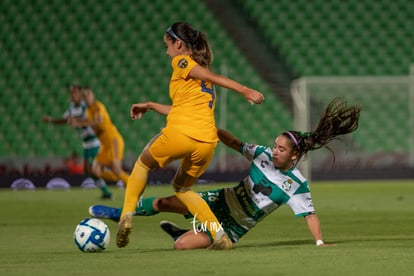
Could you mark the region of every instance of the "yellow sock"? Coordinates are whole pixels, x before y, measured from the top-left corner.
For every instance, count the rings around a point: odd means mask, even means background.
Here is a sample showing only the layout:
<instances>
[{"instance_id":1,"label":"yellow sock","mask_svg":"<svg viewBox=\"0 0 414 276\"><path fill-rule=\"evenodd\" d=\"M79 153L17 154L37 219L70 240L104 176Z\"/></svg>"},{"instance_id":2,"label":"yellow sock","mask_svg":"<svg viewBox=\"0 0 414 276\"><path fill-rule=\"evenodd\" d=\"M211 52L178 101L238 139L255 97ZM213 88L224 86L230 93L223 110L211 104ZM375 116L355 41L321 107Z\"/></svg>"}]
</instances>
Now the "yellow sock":
<instances>
[{"instance_id":1,"label":"yellow sock","mask_svg":"<svg viewBox=\"0 0 414 276\"><path fill-rule=\"evenodd\" d=\"M119 176L119 177L121 180L125 185L126 186L128 182L129 176L125 171L122 171L120 175Z\"/></svg>"},{"instance_id":2,"label":"yellow sock","mask_svg":"<svg viewBox=\"0 0 414 276\"><path fill-rule=\"evenodd\" d=\"M182 201L189 211L199 222L206 226L213 238L215 241L217 238L217 232L223 233L221 225L216 217L213 213L208 205L198 194L191 190L180 192L175 192L175 194L180 201Z\"/></svg>"},{"instance_id":3,"label":"yellow sock","mask_svg":"<svg viewBox=\"0 0 414 276\"><path fill-rule=\"evenodd\" d=\"M135 164L131 174L128 178L127 183L125 195L123 207L121 215L121 219L127 212L135 212L138 200L141 195L144 191L147 181L148 173L150 169L141 162L139 157Z\"/></svg>"},{"instance_id":4,"label":"yellow sock","mask_svg":"<svg viewBox=\"0 0 414 276\"><path fill-rule=\"evenodd\" d=\"M118 177L113 171L107 170L103 170L101 174L101 177L105 180L115 182L119 180L121 180L126 186L127 184L127 183L129 175L124 171L122 171Z\"/></svg>"},{"instance_id":5,"label":"yellow sock","mask_svg":"<svg viewBox=\"0 0 414 276\"><path fill-rule=\"evenodd\" d=\"M116 182L119 178L116 174L109 170L103 170L101 174L101 177L105 180L109 181Z\"/></svg>"}]
</instances>

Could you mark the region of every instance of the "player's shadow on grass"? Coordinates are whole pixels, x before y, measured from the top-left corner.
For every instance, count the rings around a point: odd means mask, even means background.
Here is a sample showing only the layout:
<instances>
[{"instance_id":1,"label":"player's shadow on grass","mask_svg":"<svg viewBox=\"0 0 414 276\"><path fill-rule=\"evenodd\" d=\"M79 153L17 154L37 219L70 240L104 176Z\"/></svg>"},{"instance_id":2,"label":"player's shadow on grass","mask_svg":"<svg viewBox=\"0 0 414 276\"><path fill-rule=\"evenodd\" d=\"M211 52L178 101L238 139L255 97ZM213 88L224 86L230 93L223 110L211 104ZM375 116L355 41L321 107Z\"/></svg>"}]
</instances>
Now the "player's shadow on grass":
<instances>
[{"instance_id":1,"label":"player's shadow on grass","mask_svg":"<svg viewBox=\"0 0 414 276\"><path fill-rule=\"evenodd\" d=\"M240 248L259 247L271 247L290 246L295 246L310 245L314 245L314 241L312 240L292 240L288 241L281 241L261 242L256 242L253 244L245 244L237 245L236 243L235 247ZM343 241L329 241L329 243L335 244L339 244L345 242Z\"/></svg>"},{"instance_id":2,"label":"player's shadow on grass","mask_svg":"<svg viewBox=\"0 0 414 276\"><path fill-rule=\"evenodd\" d=\"M253 244L236 244L235 247L238 248L261 247L270 247L291 246L314 245L314 240L292 240L290 241L282 241L260 242L256 242ZM338 244L357 243L380 242L393 241L407 241L407 239L405 238L384 237L382 238L374 238L360 239L338 240L329 240L325 242L331 244L340 245ZM414 240L413 238L409 240Z\"/></svg>"}]
</instances>

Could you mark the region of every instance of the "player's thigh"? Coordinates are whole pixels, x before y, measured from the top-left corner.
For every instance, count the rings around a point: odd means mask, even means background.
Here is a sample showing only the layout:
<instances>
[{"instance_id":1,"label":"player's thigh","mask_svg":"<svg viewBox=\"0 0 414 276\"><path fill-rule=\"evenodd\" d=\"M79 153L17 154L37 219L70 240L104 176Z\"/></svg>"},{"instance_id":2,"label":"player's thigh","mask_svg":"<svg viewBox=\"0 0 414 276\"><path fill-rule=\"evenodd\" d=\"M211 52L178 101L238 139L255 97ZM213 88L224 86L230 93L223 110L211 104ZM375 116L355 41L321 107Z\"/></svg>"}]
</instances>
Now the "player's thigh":
<instances>
[{"instance_id":1,"label":"player's thigh","mask_svg":"<svg viewBox=\"0 0 414 276\"><path fill-rule=\"evenodd\" d=\"M87 148L83 150L84 165L86 170L91 170L94 158L96 157L99 151L100 147L99 146L97 147Z\"/></svg>"},{"instance_id":2,"label":"player's thigh","mask_svg":"<svg viewBox=\"0 0 414 276\"><path fill-rule=\"evenodd\" d=\"M102 166L106 166L110 167L112 164L112 155L111 148L104 144L102 144L97 155L95 156L94 163L94 167L96 162Z\"/></svg>"},{"instance_id":3,"label":"player's thigh","mask_svg":"<svg viewBox=\"0 0 414 276\"><path fill-rule=\"evenodd\" d=\"M102 142L100 149L95 159L98 163L106 167L110 167L112 168L114 160L118 160L120 163L123 159L124 155L124 142L121 136L112 136L111 138L106 140Z\"/></svg>"},{"instance_id":4,"label":"player's thigh","mask_svg":"<svg viewBox=\"0 0 414 276\"><path fill-rule=\"evenodd\" d=\"M216 149L217 144L216 142L210 143L206 143L196 142L194 146L193 152L184 158L181 162L180 167L182 172L186 175L193 176L191 177L197 178L203 174L207 169L214 155L215 147Z\"/></svg>"},{"instance_id":5,"label":"player's thigh","mask_svg":"<svg viewBox=\"0 0 414 276\"><path fill-rule=\"evenodd\" d=\"M176 190L180 190L190 188L196 181L207 169L209 165L214 154L214 150L216 146L216 143L207 143L193 142L193 151L188 155L182 159L180 166L177 171L172 182Z\"/></svg>"},{"instance_id":6,"label":"player's thigh","mask_svg":"<svg viewBox=\"0 0 414 276\"><path fill-rule=\"evenodd\" d=\"M123 160L124 156L124 141L120 135L116 135L112 138L110 146L110 155L111 153L110 159L115 160L119 160L119 161Z\"/></svg>"},{"instance_id":7,"label":"player's thigh","mask_svg":"<svg viewBox=\"0 0 414 276\"><path fill-rule=\"evenodd\" d=\"M159 164L157 160L155 160L151 153L149 149L150 147L156 140L161 134L162 133L159 133L150 140L144 148L138 158L139 158L144 165L151 169L153 169L159 167Z\"/></svg>"},{"instance_id":8,"label":"player's thigh","mask_svg":"<svg viewBox=\"0 0 414 276\"><path fill-rule=\"evenodd\" d=\"M148 148L149 152L153 158L158 164L160 168L164 167L171 162L175 160L182 159L193 151L193 146L192 139L185 135L173 129L169 128L164 128L160 134L152 141Z\"/></svg>"}]
</instances>

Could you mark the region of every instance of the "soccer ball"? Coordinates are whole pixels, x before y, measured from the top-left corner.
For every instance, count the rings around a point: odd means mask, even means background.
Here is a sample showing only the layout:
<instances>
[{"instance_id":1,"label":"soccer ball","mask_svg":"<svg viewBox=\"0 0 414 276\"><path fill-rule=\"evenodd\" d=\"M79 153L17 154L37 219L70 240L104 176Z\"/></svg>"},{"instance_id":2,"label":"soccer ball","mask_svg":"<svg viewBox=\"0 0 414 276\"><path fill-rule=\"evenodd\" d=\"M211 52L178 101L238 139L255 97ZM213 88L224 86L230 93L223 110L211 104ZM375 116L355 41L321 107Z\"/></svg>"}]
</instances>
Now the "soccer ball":
<instances>
[{"instance_id":1,"label":"soccer ball","mask_svg":"<svg viewBox=\"0 0 414 276\"><path fill-rule=\"evenodd\" d=\"M75 243L79 249L84 252L97 252L105 250L108 246L110 241L110 232L107 225L102 221L96 218L86 218L79 223L76 228L73 235Z\"/></svg>"}]
</instances>

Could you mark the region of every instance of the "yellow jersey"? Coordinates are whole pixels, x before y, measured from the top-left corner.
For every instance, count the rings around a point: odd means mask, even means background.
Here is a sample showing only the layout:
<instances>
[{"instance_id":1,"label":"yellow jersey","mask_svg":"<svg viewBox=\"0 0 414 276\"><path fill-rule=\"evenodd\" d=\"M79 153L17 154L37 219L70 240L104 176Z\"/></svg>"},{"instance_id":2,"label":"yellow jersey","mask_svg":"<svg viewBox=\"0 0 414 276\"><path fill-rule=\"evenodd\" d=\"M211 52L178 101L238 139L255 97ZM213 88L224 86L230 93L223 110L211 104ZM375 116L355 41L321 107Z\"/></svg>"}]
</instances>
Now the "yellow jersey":
<instances>
[{"instance_id":1,"label":"yellow jersey","mask_svg":"<svg viewBox=\"0 0 414 276\"><path fill-rule=\"evenodd\" d=\"M169 95L172 102L172 106L167 117L167 127L171 127L194 139L204 142L214 142L218 141L214 112L216 101L215 87L212 83L188 77L191 69L198 64L188 55L180 55L172 58L172 65L173 71L170 82L169 89Z\"/></svg>"},{"instance_id":2,"label":"yellow jersey","mask_svg":"<svg viewBox=\"0 0 414 276\"><path fill-rule=\"evenodd\" d=\"M111 140L115 137L120 137L120 134L118 130L112 122L107 110L103 103L99 101L95 101L95 103L87 108L87 118L90 120L94 120L96 117L101 116L102 120L100 124L96 126L93 126L93 130L98 137L101 143L111 143Z\"/></svg>"}]
</instances>

